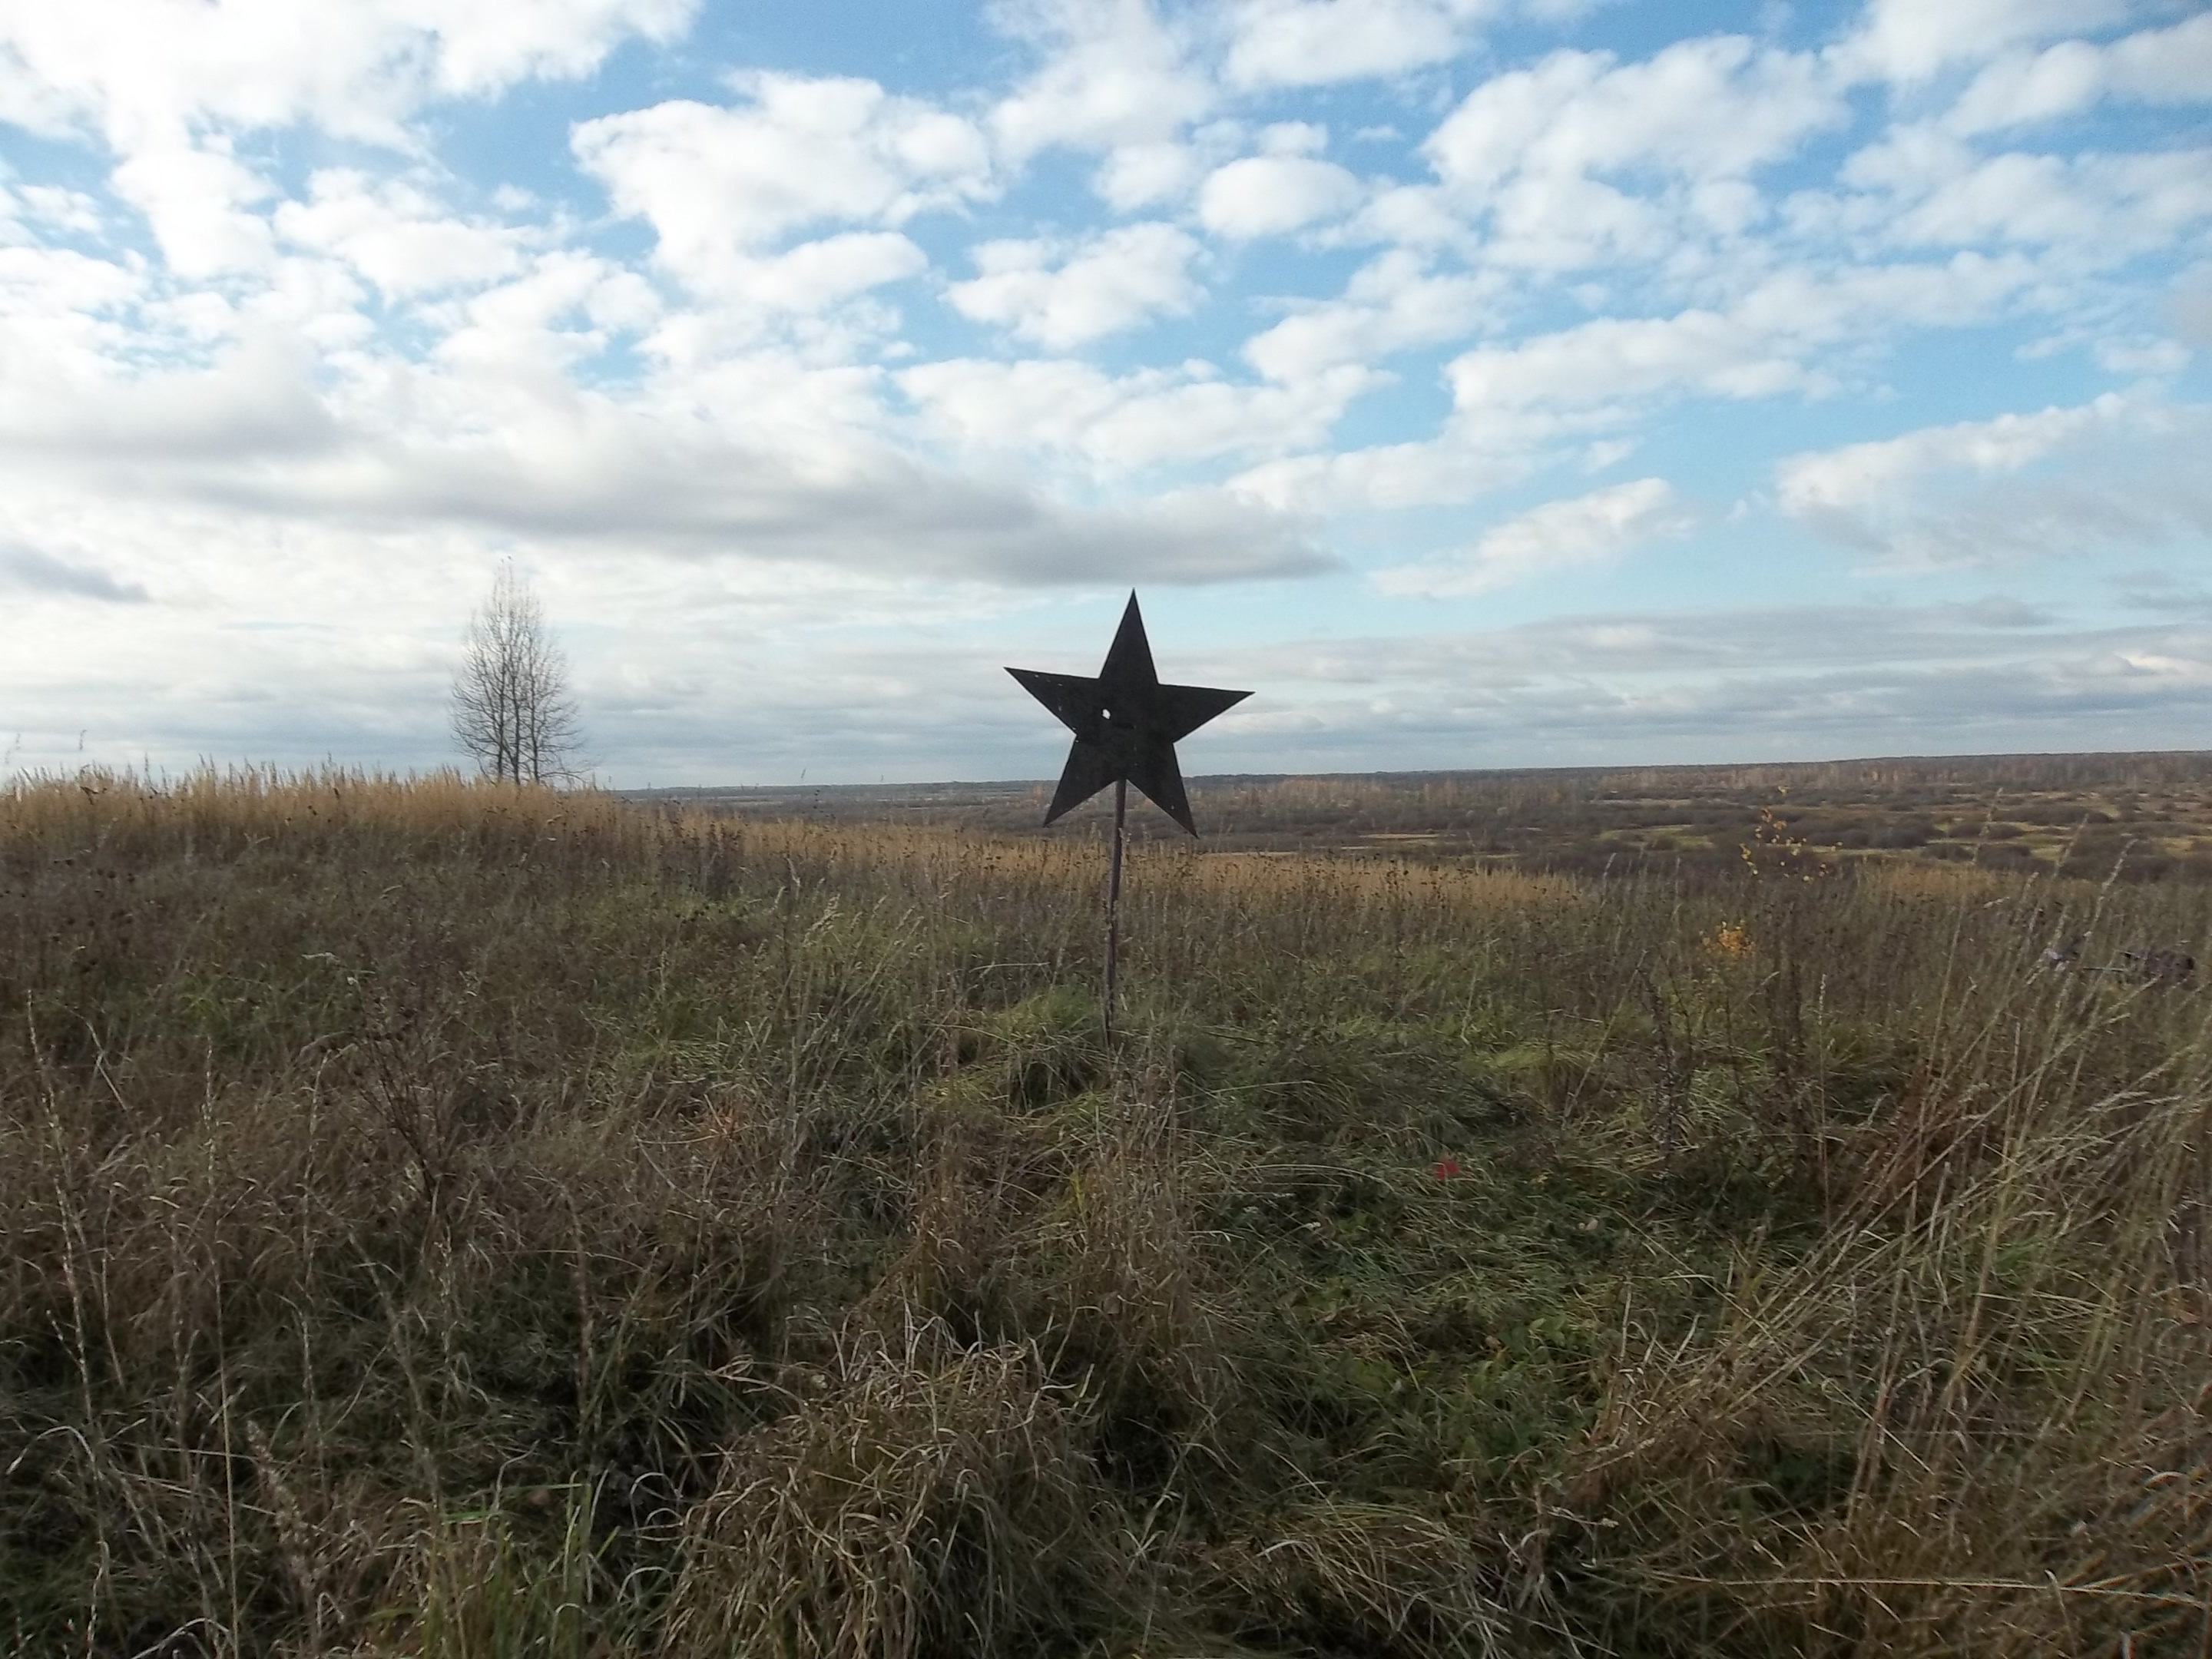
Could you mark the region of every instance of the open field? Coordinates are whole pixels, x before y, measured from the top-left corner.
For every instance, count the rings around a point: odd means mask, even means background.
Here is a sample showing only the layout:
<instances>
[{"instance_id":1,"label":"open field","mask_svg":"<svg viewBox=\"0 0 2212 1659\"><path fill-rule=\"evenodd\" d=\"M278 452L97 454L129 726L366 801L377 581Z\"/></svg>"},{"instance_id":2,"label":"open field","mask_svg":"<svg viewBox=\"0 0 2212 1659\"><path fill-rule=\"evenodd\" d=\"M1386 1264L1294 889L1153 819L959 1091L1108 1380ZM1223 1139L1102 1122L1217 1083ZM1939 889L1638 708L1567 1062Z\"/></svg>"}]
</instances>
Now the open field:
<instances>
[{"instance_id":1,"label":"open field","mask_svg":"<svg viewBox=\"0 0 2212 1659\"><path fill-rule=\"evenodd\" d=\"M1192 779L1189 793L1208 846L1224 850L1332 853L1592 874L1649 864L1674 872L1733 873L1747 844L1798 847L1827 862L1950 860L1998 870L2057 869L2090 879L2212 878L2212 752L1887 759L1801 764L1399 774L1355 776ZM660 791L648 797L719 813L830 823L932 823L1013 836L1036 833L1052 786L1040 783ZM1103 800L1072 816L1056 833L1108 823ZM1176 832L1142 811L1133 822L1139 835Z\"/></svg>"},{"instance_id":2,"label":"open field","mask_svg":"<svg viewBox=\"0 0 2212 1659\"><path fill-rule=\"evenodd\" d=\"M1082 829L1039 838L1027 795L768 817L505 787L325 776L28 781L0 791L0 1646L33 1654L987 1657L2199 1654L2212 1651L2212 1009L2204 979L2125 972L2132 945L2212 954L2203 758L2143 757L1945 781L1793 779L1465 781L1216 785L1194 802L1228 851L1152 837L1132 851L1118 1041L1097 1030L1098 847ZM1928 818L1924 845L1820 843L1808 817ZM2047 944L2080 934L2072 971L2035 966Z\"/></svg>"}]
</instances>

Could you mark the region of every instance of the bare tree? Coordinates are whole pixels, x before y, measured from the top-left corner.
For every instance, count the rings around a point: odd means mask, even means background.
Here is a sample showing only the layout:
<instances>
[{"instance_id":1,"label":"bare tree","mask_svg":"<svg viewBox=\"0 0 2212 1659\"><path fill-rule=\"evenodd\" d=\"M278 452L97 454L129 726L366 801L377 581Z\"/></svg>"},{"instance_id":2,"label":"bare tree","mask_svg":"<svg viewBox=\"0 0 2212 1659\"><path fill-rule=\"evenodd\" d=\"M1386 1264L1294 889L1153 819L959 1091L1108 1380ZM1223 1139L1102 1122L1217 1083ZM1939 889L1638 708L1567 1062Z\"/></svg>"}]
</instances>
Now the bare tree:
<instances>
[{"instance_id":1,"label":"bare tree","mask_svg":"<svg viewBox=\"0 0 2212 1659\"><path fill-rule=\"evenodd\" d=\"M574 777L580 742L580 723L568 688L567 659L547 633L542 605L510 562L501 566L486 605L471 615L463 661L453 684L450 717L456 742L485 776L515 782L549 783Z\"/></svg>"}]
</instances>

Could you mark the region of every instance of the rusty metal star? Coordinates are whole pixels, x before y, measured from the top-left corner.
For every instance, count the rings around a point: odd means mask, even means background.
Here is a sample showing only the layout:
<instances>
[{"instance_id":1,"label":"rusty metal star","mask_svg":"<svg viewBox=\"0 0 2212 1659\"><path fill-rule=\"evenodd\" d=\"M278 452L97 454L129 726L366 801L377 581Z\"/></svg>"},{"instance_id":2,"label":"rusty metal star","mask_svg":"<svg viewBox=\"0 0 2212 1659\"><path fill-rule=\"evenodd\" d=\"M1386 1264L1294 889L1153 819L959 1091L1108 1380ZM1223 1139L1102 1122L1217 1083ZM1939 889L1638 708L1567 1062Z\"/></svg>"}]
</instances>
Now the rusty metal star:
<instances>
[{"instance_id":1,"label":"rusty metal star","mask_svg":"<svg viewBox=\"0 0 2212 1659\"><path fill-rule=\"evenodd\" d=\"M1006 670L1073 732L1074 740L1044 823L1048 824L1113 782L1131 783L1188 833L1197 834L1173 744L1251 694L1245 691L1160 684L1133 591L1101 671L1095 678L1012 668Z\"/></svg>"}]
</instances>

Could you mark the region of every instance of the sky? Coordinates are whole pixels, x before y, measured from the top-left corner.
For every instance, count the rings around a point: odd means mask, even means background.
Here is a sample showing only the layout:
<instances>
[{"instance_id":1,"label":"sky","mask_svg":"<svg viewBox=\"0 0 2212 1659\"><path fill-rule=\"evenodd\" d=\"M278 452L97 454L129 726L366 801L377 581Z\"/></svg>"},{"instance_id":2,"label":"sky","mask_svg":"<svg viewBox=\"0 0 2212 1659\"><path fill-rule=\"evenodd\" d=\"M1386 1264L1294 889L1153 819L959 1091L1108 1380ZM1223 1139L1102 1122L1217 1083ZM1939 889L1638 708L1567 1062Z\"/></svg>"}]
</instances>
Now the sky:
<instances>
[{"instance_id":1,"label":"sky","mask_svg":"<svg viewBox=\"0 0 2212 1659\"><path fill-rule=\"evenodd\" d=\"M1164 678L1255 693L1182 748L1194 775L1802 759L1869 755L2212 746L2212 9L2173 0L1869 0L1863 4L1549 0L0 0L0 772L247 762L413 769L454 763L445 701L469 617L506 560L530 580L569 660L594 776L612 786L1052 777L1065 736L1001 667L1093 673L1133 586Z\"/></svg>"}]
</instances>

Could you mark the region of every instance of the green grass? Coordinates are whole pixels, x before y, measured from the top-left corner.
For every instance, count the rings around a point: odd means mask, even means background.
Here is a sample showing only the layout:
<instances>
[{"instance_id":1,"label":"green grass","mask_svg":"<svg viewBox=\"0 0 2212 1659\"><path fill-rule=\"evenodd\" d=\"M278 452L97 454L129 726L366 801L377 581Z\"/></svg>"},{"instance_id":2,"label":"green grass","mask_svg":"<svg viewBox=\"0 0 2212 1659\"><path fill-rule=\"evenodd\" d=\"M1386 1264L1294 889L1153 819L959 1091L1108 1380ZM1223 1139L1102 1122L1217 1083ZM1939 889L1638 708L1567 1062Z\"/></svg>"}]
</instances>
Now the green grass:
<instances>
[{"instance_id":1,"label":"green grass","mask_svg":"<svg viewBox=\"0 0 2212 1659\"><path fill-rule=\"evenodd\" d=\"M2212 897L2201 884L2085 883L1944 865L1599 880L1138 848L1127 891L1124 1018L1110 1047L1097 1028L1097 848L910 829L726 822L455 781L251 776L19 784L0 803L0 1651L106 1654L1063 1656L2197 1652L2212 1638L2212 1181L2203 991L2033 966L2051 938L2086 929L2094 965L2142 940L2205 951Z\"/></svg>"}]
</instances>

